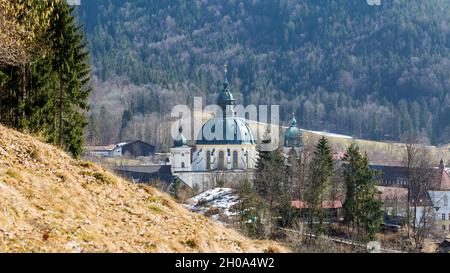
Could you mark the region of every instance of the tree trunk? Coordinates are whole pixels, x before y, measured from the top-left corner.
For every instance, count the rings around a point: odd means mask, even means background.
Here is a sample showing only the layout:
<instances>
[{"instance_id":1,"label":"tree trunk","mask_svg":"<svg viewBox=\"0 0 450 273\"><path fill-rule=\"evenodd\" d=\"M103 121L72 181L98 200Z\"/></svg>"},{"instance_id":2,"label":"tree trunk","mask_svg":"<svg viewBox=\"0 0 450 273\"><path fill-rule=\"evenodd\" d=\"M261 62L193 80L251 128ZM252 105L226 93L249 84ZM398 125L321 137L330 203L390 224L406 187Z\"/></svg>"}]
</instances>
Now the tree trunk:
<instances>
[{"instance_id":1,"label":"tree trunk","mask_svg":"<svg viewBox=\"0 0 450 273\"><path fill-rule=\"evenodd\" d=\"M59 129L58 144L61 148L62 144L63 134L63 82L62 73L60 69L59 74L60 74L59 77L60 82L59 89L59 104L58 108L59 112Z\"/></svg>"}]
</instances>

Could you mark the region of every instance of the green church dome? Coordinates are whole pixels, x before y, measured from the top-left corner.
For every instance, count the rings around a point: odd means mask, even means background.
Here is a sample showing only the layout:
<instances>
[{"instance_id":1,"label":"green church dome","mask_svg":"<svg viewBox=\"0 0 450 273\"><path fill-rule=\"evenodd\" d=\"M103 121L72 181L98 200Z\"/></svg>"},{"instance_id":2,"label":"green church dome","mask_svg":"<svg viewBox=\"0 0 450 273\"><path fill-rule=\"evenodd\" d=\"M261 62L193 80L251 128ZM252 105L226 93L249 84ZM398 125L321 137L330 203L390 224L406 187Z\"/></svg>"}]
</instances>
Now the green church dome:
<instances>
[{"instance_id":1,"label":"green church dome","mask_svg":"<svg viewBox=\"0 0 450 273\"><path fill-rule=\"evenodd\" d=\"M220 117L211 119L204 124L201 131L198 139L197 144L204 145L227 145L256 144L256 140L252 131L246 120L236 117Z\"/></svg>"},{"instance_id":2,"label":"green church dome","mask_svg":"<svg viewBox=\"0 0 450 273\"><path fill-rule=\"evenodd\" d=\"M286 130L285 135L285 145L286 147L290 147L294 146L295 147L299 147L301 146L302 138L302 132L297 126L297 120L293 117L290 123L290 127Z\"/></svg>"}]
</instances>

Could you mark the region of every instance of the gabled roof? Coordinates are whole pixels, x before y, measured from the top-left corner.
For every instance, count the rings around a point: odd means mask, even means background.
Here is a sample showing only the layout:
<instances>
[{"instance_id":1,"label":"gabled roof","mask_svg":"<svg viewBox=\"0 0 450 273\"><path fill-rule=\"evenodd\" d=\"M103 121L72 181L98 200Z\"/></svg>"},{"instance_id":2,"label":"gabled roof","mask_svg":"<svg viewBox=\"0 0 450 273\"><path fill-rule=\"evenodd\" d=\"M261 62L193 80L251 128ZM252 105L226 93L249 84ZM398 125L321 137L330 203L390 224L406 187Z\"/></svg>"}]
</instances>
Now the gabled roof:
<instances>
[{"instance_id":1,"label":"gabled roof","mask_svg":"<svg viewBox=\"0 0 450 273\"><path fill-rule=\"evenodd\" d=\"M108 145L90 146L86 146L84 147L85 151L94 152L111 151L113 151L117 146L118 145L110 144L112 145Z\"/></svg>"},{"instance_id":2,"label":"gabled roof","mask_svg":"<svg viewBox=\"0 0 450 273\"><path fill-rule=\"evenodd\" d=\"M444 170L442 175L441 184L441 190L450 190L450 172L449 174L448 170Z\"/></svg>"},{"instance_id":3,"label":"gabled roof","mask_svg":"<svg viewBox=\"0 0 450 273\"><path fill-rule=\"evenodd\" d=\"M339 209L343 207L342 203L340 200L336 200L334 201L324 201L322 204L322 208L329 209ZM300 200L296 200L291 202L291 206L294 208L299 209L309 208L310 207L308 203L304 201Z\"/></svg>"},{"instance_id":4,"label":"gabled roof","mask_svg":"<svg viewBox=\"0 0 450 273\"><path fill-rule=\"evenodd\" d=\"M389 166L379 165L370 165L369 167L374 170L376 170L380 172L379 177L378 175L377 179L381 179L383 183L387 183L391 185L395 185L404 180L408 177L408 172L406 167Z\"/></svg>"},{"instance_id":5,"label":"gabled roof","mask_svg":"<svg viewBox=\"0 0 450 273\"><path fill-rule=\"evenodd\" d=\"M428 194L430 198L433 203L433 206L438 207L443 207L445 204L445 200L446 198L448 203L450 196L450 191L428 191Z\"/></svg>"},{"instance_id":6,"label":"gabled roof","mask_svg":"<svg viewBox=\"0 0 450 273\"><path fill-rule=\"evenodd\" d=\"M448 171L440 169L435 168L434 170L433 168L433 178L431 190L441 191L446 191L450 190L450 175Z\"/></svg>"},{"instance_id":7,"label":"gabled roof","mask_svg":"<svg viewBox=\"0 0 450 273\"><path fill-rule=\"evenodd\" d=\"M141 166L119 166L115 167L115 170L120 171L124 171L140 173L150 173L148 174L157 173L171 173L171 169L170 166L162 165L164 166L158 165L145 165Z\"/></svg>"},{"instance_id":8,"label":"gabled roof","mask_svg":"<svg viewBox=\"0 0 450 273\"><path fill-rule=\"evenodd\" d=\"M142 144L150 146L155 147L155 146L146 142L139 140L132 140L134 141L129 141L118 144L116 145L121 147L125 146L130 145L137 143L142 143Z\"/></svg>"}]
</instances>

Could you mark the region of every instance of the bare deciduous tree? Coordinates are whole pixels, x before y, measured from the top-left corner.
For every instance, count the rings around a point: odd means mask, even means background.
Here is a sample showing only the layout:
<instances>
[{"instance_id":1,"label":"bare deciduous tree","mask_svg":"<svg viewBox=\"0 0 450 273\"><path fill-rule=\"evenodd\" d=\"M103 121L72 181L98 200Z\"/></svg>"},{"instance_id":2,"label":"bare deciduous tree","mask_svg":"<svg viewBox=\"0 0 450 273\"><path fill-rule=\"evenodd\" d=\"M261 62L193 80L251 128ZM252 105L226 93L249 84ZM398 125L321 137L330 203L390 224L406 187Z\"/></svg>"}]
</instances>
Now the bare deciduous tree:
<instances>
[{"instance_id":1,"label":"bare deciduous tree","mask_svg":"<svg viewBox=\"0 0 450 273\"><path fill-rule=\"evenodd\" d=\"M415 247L419 248L425 238L430 234L431 228L432 209L427 196L428 192L432 185L433 177L433 163L434 161L428 149L422 143L421 139L416 134L408 134L403 137L403 141L405 142L404 159L404 164L407 169L407 186L408 192L406 205L408 236L413 238L415 243ZM412 226L412 235L411 233L410 226Z\"/></svg>"},{"instance_id":2,"label":"bare deciduous tree","mask_svg":"<svg viewBox=\"0 0 450 273\"><path fill-rule=\"evenodd\" d=\"M55 6L60 0L26 0L20 1L0 0L0 65L21 65L29 63L35 55L45 54L45 48L41 40L42 31L48 27L50 22L49 20Z\"/></svg>"}]
</instances>

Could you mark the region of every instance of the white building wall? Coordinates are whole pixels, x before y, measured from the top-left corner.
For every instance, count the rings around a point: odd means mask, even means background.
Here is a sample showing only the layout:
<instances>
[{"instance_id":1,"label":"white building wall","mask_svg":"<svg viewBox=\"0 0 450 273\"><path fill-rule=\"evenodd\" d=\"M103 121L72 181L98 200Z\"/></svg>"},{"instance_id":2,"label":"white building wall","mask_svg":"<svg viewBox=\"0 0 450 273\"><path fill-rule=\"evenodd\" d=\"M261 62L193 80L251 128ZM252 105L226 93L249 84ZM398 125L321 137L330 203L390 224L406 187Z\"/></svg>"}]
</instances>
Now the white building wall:
<instances>
[{"instance_id":1,"label":"white building wall","mask_svg":"<svg viewBox=\"0 0 450 273\"><path fill-rule=\"evenodd\" d=\"M188 172L192 170L191 167L191 148L187 146L182 147L172 148L171 149L171 160L170 158L171 164L172 172Z\"/></svg>"},{"instance_id":2,"label":"white building wall","mask_svg":"<svg viewBox=\"0 0 450 273\"><path fill-rule=\"evenodd\" d=\"M242 182L246 180L250 181L254 180L254 171L218 171L216 172L181 172L174 174L177 176L185 183L190 187L194 189L195 188L201 192L216 187L220 186L229 187L236 187Z\"/></svg>"},{"instance_id":3,"label":"white building wall","mask_svg":"<svg viewBox=\"0 0 450 273\"><path fill-rule=\"evenodd\" d=\"M256 161L257 153L256 149L254 145L217 145L213 146L209 145L198 145L196 150L193 155L192 170L195 171L204 171L215 170L219 169L219 156L222 151L224 154L224 166L226 170L230 170L234 169L234 153L237 152L238 157L237 169L244 170L250 169L254 169L256 165ZM207 168L208 152L210 152L210 169Z\"/></svg>"},{"instance_id":4,"label":"white building wall","mask_svg":"<svg viewBox=\"0 0 450 273\"><path fill-rule=\"evenodd\" d=\"M450 234L450 191L429 191L428 193L433 203L434 221L435 231L443 235L447 235Z\"/></svg>"}]
</instances>

